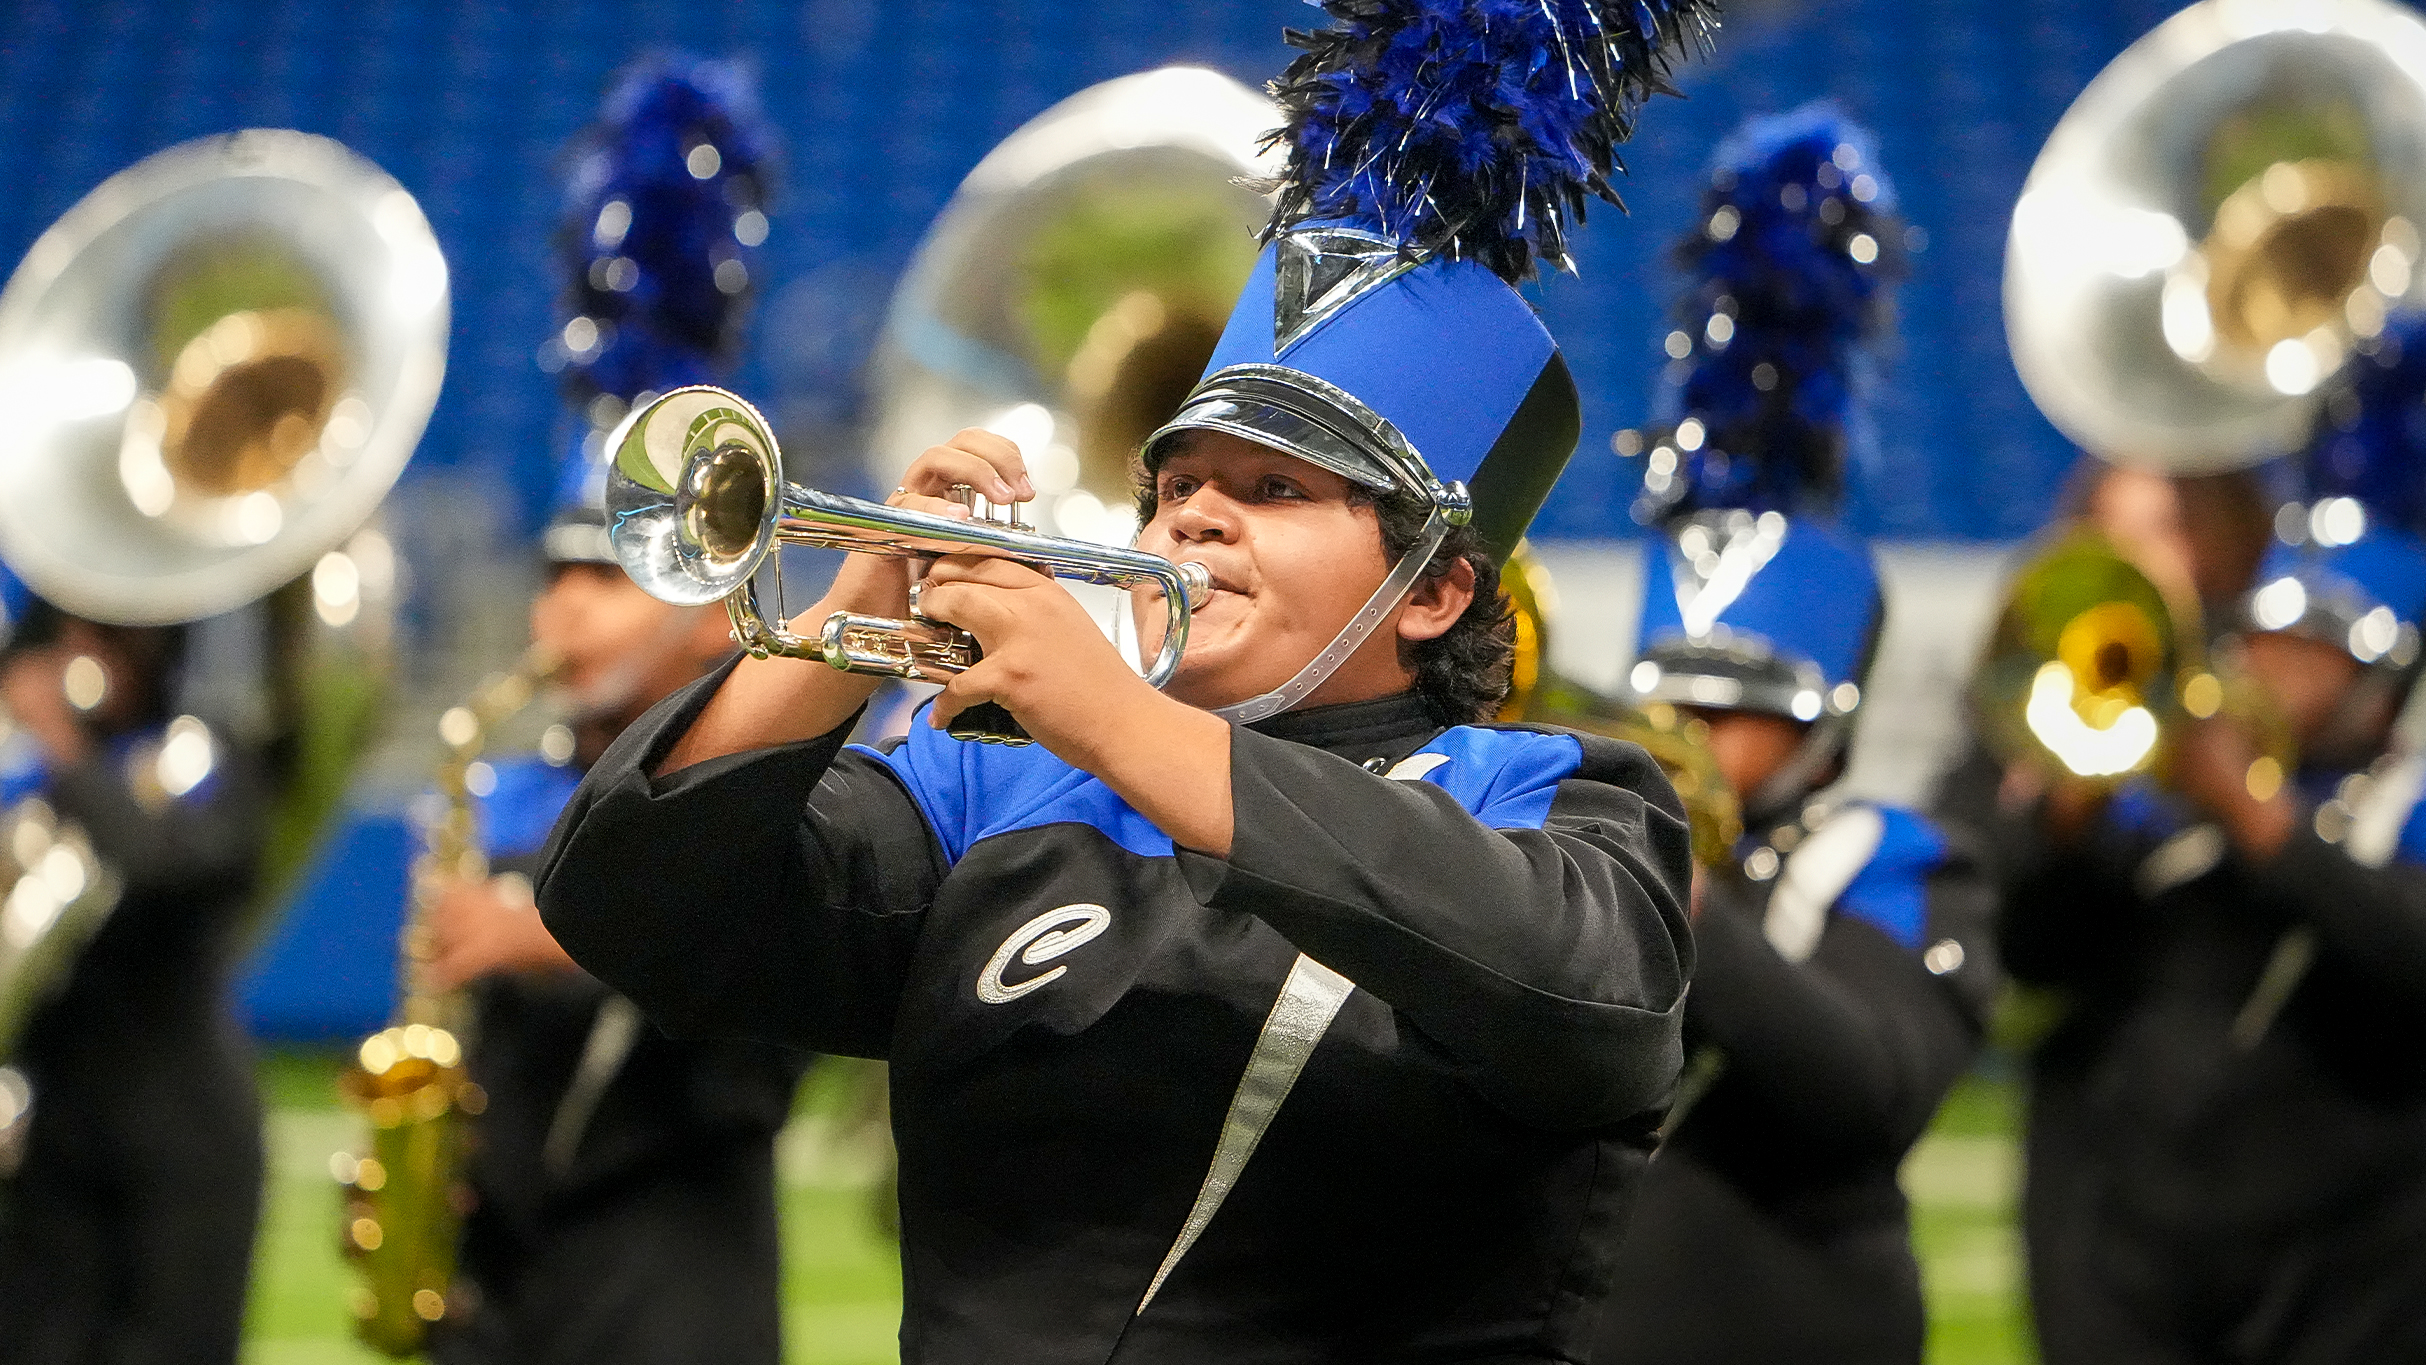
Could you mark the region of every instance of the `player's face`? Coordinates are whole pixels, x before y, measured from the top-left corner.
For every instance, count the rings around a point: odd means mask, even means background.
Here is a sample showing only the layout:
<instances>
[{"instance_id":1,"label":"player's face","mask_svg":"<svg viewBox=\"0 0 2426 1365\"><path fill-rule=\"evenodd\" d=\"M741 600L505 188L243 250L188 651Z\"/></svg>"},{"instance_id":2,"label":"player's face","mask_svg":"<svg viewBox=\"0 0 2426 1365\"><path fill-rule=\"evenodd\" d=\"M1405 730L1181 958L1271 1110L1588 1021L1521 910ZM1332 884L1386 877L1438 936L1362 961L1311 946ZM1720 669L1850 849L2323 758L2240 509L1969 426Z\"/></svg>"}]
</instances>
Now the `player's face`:
<instances>
[{"instance_id":1,"label":"player's face","mask_svg":"<svg viewBox=\"0 0 2426 1365\"><path fill-rule=\"evenodd\" d=\"M1683 708L1707 722L1707 741L1713 760L1728 784L1741 797L1748 797L1775 775L1793 755L1809 728L1805 724L1782 717L1759 713L1708 708Z\"/></svg>"},{"instance_id":2,"label":"player's face","mask_svg":"<svg viewBox=\"0 0 2426 1365\"><path fill-rule=\"evenodd\" d=\"M1180 672L1166 691L1179 699L1205 708L1231 704L1275 689L1292 677L1341 631L1388 574L1377 510L1348 480L1304 461L1226 434L1199 432L1157 470L1158 509L1139 535L1139 548L1173 560L1202 562L1213 575L1214 592L1193 618ZM1384 622L1307 702L1314 705L1389 695L1408 688L1412 676L1399 660L1397 622ZM1140 628L1151 636L1163 612L1159 599L1139 606Z\"/></svg>"},{"instance_id":3,"label":"player's face","mask_svg":"<svg viewBox=\"0 0 2426 1365\"><path fill-rule=\"evenodd\" d=\"M562 660L557 679L577 712L623 712L635 705L645 706L691 679L721 644L719 624L701 613L671 606L650 596L613 565L573 564L559 567L532 606L532 637ZM693 637L705 640L705 655Z\"/></svg>"}]
</instances>

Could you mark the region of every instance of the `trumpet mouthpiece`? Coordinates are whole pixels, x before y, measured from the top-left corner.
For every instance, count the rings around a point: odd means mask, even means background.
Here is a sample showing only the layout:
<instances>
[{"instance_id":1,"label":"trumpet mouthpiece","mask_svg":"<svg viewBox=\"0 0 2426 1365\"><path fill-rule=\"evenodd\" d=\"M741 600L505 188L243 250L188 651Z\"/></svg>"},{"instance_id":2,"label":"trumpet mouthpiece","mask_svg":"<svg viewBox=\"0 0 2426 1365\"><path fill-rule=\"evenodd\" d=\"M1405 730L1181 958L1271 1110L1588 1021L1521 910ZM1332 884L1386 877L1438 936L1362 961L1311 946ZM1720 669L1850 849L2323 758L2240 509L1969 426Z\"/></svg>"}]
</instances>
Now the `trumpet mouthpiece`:
<instances>
[{"instance_id":1,"label":"trumpet mouthpiece","mask_svg":"<svg viewBox=\"0 0 2426 1365\"><path fill-rule=\"evenodd\" d=\"M1213 589L1212 573L1203 563L1192 561L1182 561L1176 565L1185 588L1188 611L1193 612L1202 608L1209 599Z\"/></svg>"}]
</instances>

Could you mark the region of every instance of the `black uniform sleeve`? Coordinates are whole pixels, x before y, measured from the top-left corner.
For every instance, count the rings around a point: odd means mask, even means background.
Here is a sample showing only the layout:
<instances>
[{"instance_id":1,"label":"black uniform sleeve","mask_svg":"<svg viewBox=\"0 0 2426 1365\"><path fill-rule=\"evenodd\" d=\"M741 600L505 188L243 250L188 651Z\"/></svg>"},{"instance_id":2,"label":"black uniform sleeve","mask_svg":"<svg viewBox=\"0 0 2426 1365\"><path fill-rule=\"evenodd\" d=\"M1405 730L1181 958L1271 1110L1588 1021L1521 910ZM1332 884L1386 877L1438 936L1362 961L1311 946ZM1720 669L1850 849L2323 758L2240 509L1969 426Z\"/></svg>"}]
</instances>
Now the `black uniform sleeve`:
<instances>
[{"instance_id":1,"label":"black uniform sleeve","mask_svg":"<svg viewBox=\"0 0 2426 1365\"><path fill-rule=\"evenodd\" d=\"M730 665L659 704L621 736L586 777L550 837L538 883L539 906L548 928L574 959L677 1036L737 1037L844 1055L883 1057L916 935L945 868L915 803L877 761L842 752L849 724L814 740L710 760L657 780L649 775L729 674Z\"/></svg>"},{"instance_id":2,"label":"black uniform sleeve","mask_svg":"<svg viewBox=\"0 0 2426 1365\"><path fill-rule=\"evenodd\" d=\"M2316 928L2323 950L2356 974L2400 996L2413 1006L2426 1007L2426 870L2398 860L2373 869L2359 864L2340 847L2326 842L2304 824L2277 855L2254 869L2261 884L2298 919Z\"/></svg>"},{"instance_id":3,"label":"black uniform sleeve","mask_svg":"<svg viewBox=\"0 0 2426 1365\"><path fill-rule=\"evenodd\" d=\"M1393 1007L1459 1065L1467 1084L1510 1115L1545 1128L1573 1129L1611 1122L1665 1106L1681 1064L1681 1004L1693 956L1684 908L1691 866L1681 805L1655 765L1635 747L1583 736L1584 767L1560 782L1541 827L1492 829L1437 785L1382 779L1327 753L1240 729L1233 732L1234 840L1227 862L1182 851L1182 865L1203 904L1258 915L1308 954Z\"/></svg>"},{"instance_id":4,"label":"black uniform sleeve","mask_svg":"<svg viewBox=\"0 0 2426 1365\"><path fill-rule=\"evenodd\" d=\"M186 796L153 803L138 801L119 762L101 754L52 774L48 793L62 814L80 824L92 840L96 856L123 880L127 900L179 903L196 896L240 893L252 884L268 807L259 774L242 755L224 749L220 769L200 790Z\"/></svg>"},{"instance_id":5,"label":"black uniform sleeve","mask_svg":"<svg viewBox=\"0 0 2426 1365\"><path fill-rule=\"evenodd\" d=\"M2144 906L2130 880L2148 847L2095 819L2077 843L2059 847L2040 831L2036 810L2006 811L1996 801L2003 770L1983 746L1976 746L1941 784L1934 815L1974 850L1995 900L1995 946L2000 967L2015 980L2040 988L2113 986L2139 963Z\"/></svg>"},{"instance_id":6,"label":"black uniform sleeve","mask_svg":"<svg viewBox=\"0 0 2426 1365\"><path fill-rule=\"evenodd\" d=\"M1719 1085L1745 1092L1780 1121L1778 1138L1846 1153L1901 1152L1921 1135L1947 1091L1968 1064L1983 1033L1991 977L1986 944L1974 937L1962 966L1942 977L1873 925L1843 914L1834 914L1810 959L1790 964L1770 946L1759 920L1763 900L1746 883L1715 882L1695 927L1698 957L1687 1023L1694 1036L1718 1045L1727 1060ZM1992 893L1969 859L1949 860L1931 873L1925 887L1933 938L1956 926L1974 926L1984 938Z\"/></svg>"}]
</instances>

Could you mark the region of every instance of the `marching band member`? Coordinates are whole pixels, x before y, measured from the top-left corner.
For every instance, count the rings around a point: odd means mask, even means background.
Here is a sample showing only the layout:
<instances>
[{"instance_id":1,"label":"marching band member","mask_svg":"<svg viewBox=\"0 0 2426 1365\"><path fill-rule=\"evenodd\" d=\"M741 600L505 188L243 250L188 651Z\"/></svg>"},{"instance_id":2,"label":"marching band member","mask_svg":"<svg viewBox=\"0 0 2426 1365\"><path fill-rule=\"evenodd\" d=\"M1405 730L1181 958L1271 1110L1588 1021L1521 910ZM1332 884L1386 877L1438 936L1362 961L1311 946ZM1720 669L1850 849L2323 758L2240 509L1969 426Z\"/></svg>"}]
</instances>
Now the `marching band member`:
<instances>
[{"instance_id":1,"label":"marching band member","mask_svg":"<svg viewBox=\"0 0 2426 1365\"><path fill-rule=\"evenodd\" d=\"M1674 1080L1687 968L1686 833L1674 794L1640 750L1583 736L1480 724L1505 686L1509 643L1496 569L1574 445L1577 407L1562 359L1512 282L1564 257L1564 225L1605 181L1636 105L1709 21L1698 5L1335 3L1279 86L1289 158L1278 220L1202 383L1144 450L1141 547L1207 566L1215 583L1168 692L1147 688L1058 582L1003 558L946 555L924 580L924 610L974 631L985 651L893 746L843 746L871 680L787 657L742 661L652 711L588 775L549 846L539 903L568 950L678 1033L748 1035L891 1060L902 1213L905 1361L1583 1359L1618 1231ZM972 429L914 461L893 502L940 512L954 483L1009 503L1030 495L1015 446ZM817 609L902 614L910 585L901 561L856 556ZM1027 747L961 743L937 727L984 702L1004 706L1036 741Z\"/></svg>"},{"instance_id":2,"label":"marching band member","mask_svg":"<svg viewBox=\"0 0 2426 1365\"><path fill-rule=\"evenodd\" d=\"M263 1177L262 1118L249 1046L230 1006L230 983L246 925L270 803L253 760L175 704L187 628L111 626L72 616L41 600L0 590L24 605L0 655L0 704L18 727L16 742L0 749L0 805L37 793L87 832L98 859L123 881L122 894L53 997L32 1014L13 1062L30 1080L35 1098L20 1167L0 1188L0 1354L30 1365L115 1360L230 1365L236 1360Z\"/></svg>"},{"instance_id":3,"label":"marching band member","mask_svg":"<svg viewBox=\"0 0 2426 1365\"><path fill-rule=\"evenodd\" d=\"M1924 1312L1897 1168L1978 1046L1991 993L1987 890L1968 860L1928 818L1899 807L1819 796L1841 772L1884 614L1879 580L1866 547L1826 522L1868 342L1885 323L1900 227L1869 133L1824 103L1751 123L1723 148L1699 224L1678 253L1696 282L1683 307L1698 339L1681 381L1681 413L1650 453L1642 512L1666 531L1652 547L1632 689L1641 704L1675 706L1704 720L1717 764L1742 799L1747 832L1730 863L1697 886L1697 971L1684 1022L1695 1062L1623 1246L1595 1362L1920 1361Z\"/></svg>"},{"instance_id":4,"label":"marching band member","mask_svg":"<svg viewBox=\"0 0 2426 1365\"><path fill-rule=\"evenodd\" d=\"M2252 586L2228 610L2220 651L2236 658L2264 703L2186 722L2159 781L2135 780L2115 789L2038 776L2026 760L1947 794L1997 837L2004 887L2000 942L2016 979L2057 992L2064 1012L2034 1053L2025 1222L2041 1348L2051 1363L2232 1359L2355 1363L2420 1357L2426 1333L2413 1309L2426 1281L2426 1071L2403 1041L2426 1023L2426 756L2392 741L2393 721L2413 685L2426 598L2426 547L2414 537L2425 465L2410 426L2426 380L2426 326L2392 328L2332 403L2306 469L2310 500L2286 507ZM2282 771L2283 739L2297 749L2292 772Z\"/></svg>"},{"instance_id":5,"label":"marching band member","mask_svg":"<svg viewBox=\"0 0 2426 1365\"><path fill-rule=\"evenodd\" d=\"M549 579L532 608L532 639L558 662L557 680L578 711L551 751L492 761L493 787L476 802L476 825L495 876L484 882L455 881L433 907L433 988L471 987L478 1012L468 1064L489 1100L474 1124L468 1177L478 1200L464 1227L457 1297L463 1303L433 1333L432 1357L443 1364L624 1361L775 1365L781 1357L774 1141L806 1056L762 1043L670 1041L566 956L532 910L531 879L544 838L582 776L628 724L732 653L723 612L668 606L646 595L616 567L606 538L600 434L585 420L566 460L566 488L542 542ZM582 411L608 417L636 393L713 374L729 357L746 294L717 288L717 262L742 260L730 233L734 214L755 210L767 135L752 124L751 93L736 70L714 62L644 61L621 78L575 160L566 252L573 314L612 324L601 345L569 358L567 388ZM717 148L718 170L696 178L694 147Z\"/></svg>"}]
</instances>

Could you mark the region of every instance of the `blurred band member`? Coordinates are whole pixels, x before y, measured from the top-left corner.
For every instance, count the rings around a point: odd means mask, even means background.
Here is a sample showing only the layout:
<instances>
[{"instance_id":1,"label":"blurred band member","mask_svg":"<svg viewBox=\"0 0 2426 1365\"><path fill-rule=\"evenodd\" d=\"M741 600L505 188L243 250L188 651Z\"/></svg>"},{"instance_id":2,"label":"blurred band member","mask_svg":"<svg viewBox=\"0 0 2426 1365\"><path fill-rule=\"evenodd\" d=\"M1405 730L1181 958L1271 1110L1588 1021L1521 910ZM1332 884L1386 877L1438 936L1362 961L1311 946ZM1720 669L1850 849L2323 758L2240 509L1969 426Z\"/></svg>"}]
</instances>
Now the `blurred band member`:
<instances>
[{"instance_id":1,"label":"blurred band member","mask_svg":"<svg viewBox=\"0 0 2426 1365\"><path fill-rule=\"evenodd\" d=\"M2263 556L2254 585L2223 603L2217 652L2249 681L2255 701L2182 726L2156 776L2105 787L2054 775L2051 762L1975 763L1949 781L1947 807L1995 832L2004 898L1999 938L2015 978L2053 993L2062 1013L2033 1056L2026 1220L2038 1336L2049 1362L2295 1361L2320 1365L2426 1358L2426 1068L2411 1041L2426 1027L2426 816L2417 802L2426 768L2411 739L2391 749L2393 720L2414 682L2420 614L2426 607L2426 549L2414 537L2422 465L2406 419L2426 390L2426 329L2410 323L2354 364L2358 375L2307 461L2308 497L2284 509L2275 539L2187 546L2210 577Z\"/></svg>"},{"instance_id":2,"label":"blurred band member","mask_svg":"<svg viewBox=\"0 0 2426 1365\"><path fill-rule=\"evenodd\" d=\"M1702 718L1717 764L1742 801L1747 831L1728 862L1696 880L1696 973L1685 1016L1691 1064L1620 1253L1596 1363L1919 1362L1924 1315L1898 1166L1976 1050L1995 979L1988 950L1988 890L1972 864L1927 817L1889 805L1817 795L1840 776L1884 615L1879 580L1866 546L1828 523L1848 412L1859 399L1863 343L1883 326L1899 224L1869 133L1823 103L1752 123L1725 146L1700 226L1679 253L1698 285L1685 307L1698 342L1681 393L1684 413L1651 451L1644 509L1666 523L1647 572L1634 699Z\"/></svg>"},{"instance_id":3,"label":"blurred band member","mask_svg":"<svg viewBox=\"0 0 2426 1365\"><path fill-rule=\"evenodd\" d=\"M722 608L676 609L647 596L616 566L606 532L601 433L584 420L567 456L560 505L542 540L549 577L532 610L532 638L559 662L557 680L574 715L549 752L491 760L495 785L477 808L477 826L496 876L445 891L433 912L435 986L470 985L478 1007L469 1064L489 1103L475 1122L470 1177L478 1201L465 1227L459 1285L464 1307L439 1326L431 1353L443 1365L535 1365L548 1361L776 1365L781 1353L774 1142L806 1056L751 1042L672 1042L569 959L538 919L531 890L538 852L584 772L641 713L732 654ZM574 313L611 321L610 342L569 364L572 394L585 415L611 419L634 392L705 377L724 357L741 297L715 288L714 256L730 257L732 216L753 209L764 134L749 123L748 90L728 65L670 58L642 63L624 73L574 159L574 202L565 239ZM592 261L622 261L652 286L635 303ZM701 142L722 147L717 174L695 178L684 156Z\"/></svg>"},{"instance_id":4,"label":"blurred band member","mask_svg":"<svg viewBox=\"0 0 2426 1365\"><path fill-rule=\"evenodd\" d=\"M31 1017L14 1063L30 1080L35 1100L20 1169L0 1186L0 1359L36 1365L128 1361L231 1365L236 1358L262 1183L261 1111L248 1044L230 1006L230 979L242 942L268 808L263 783L250 759L174 704L187 635L184 627L126 627L89 622L32 601L0 653L0 705L18 730L0 749L0 806L36 794L88 832L98 858L123 880L123 894L54 997Z\"/></svg>"}]
</instances>

